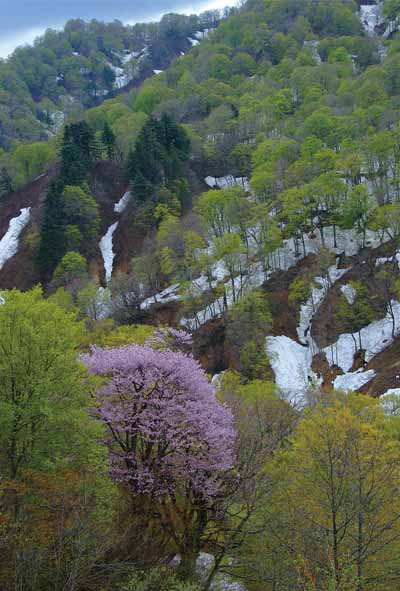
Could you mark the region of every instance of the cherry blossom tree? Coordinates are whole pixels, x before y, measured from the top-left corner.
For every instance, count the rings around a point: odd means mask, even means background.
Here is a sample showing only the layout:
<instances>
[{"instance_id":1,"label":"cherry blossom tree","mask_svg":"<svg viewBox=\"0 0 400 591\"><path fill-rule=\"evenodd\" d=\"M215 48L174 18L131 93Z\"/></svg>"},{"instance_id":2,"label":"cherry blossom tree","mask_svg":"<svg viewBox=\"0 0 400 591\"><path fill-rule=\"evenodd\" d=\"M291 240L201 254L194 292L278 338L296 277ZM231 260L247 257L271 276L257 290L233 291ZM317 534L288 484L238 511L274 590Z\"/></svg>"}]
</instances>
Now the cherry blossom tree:
<instances>
[{"instance_id":1,"label":"cherry blossom tree","mask_svg":"<svg viewBox=\"0 0 400 591\"><path fill-rule=\"evenodd\" d=\"M152 515L160 519L163 530L169 534L182 558L181 567L185 577L193 572L195 560L202 546L203 536L217 499L223 496L223 478L234 466L236 437L231 411L217 400L214 389L200 366L191 356L173 350L154 350L148 346L130 345L119 349L93 348L91 354L82 357L92 374L104 377L105 383L96 391L97 403L96 413L107 428L112 477L127 486L133 497L140 498L142 510L148 500L152 508Z\"/></svg>"}]
</instances>

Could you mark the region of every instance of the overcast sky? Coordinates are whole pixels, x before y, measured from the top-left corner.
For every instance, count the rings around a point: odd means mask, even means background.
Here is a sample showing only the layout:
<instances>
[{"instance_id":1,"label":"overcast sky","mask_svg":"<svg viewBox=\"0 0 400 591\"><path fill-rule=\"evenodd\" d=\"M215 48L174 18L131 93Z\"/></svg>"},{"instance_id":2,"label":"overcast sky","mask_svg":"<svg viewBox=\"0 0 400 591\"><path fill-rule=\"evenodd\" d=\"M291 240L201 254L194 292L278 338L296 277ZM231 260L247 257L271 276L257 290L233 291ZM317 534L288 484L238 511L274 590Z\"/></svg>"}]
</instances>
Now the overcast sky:
<instances>
[{"instance_id":1,"label":"overcast sky","mask_svg":"<svg viewBox=\"0 0 400 591\"><path fill-rule=\"evenodd\" d=\"M26 43L30 43L48 27L61 28L68 19L78 17L88 20L94 18L107 21L118 19L124 22L141 22L159 18L163 14L170 12L178 12L187 14L200 12L212 8L222 7L235 3L231 0L0 0L0 57L5 57L17 46Z\"/></svg>"}]
</instances>

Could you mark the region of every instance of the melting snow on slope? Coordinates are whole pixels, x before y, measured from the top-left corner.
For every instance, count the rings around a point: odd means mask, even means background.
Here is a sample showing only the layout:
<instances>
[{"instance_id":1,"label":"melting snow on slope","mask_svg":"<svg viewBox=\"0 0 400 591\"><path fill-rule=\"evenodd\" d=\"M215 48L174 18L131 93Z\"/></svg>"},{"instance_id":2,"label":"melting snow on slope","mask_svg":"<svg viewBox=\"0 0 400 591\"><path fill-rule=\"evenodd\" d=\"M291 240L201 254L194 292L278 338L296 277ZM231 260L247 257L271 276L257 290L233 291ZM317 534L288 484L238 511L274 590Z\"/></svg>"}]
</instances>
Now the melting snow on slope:
<instances>
[{"instance_id":1,"label":"melting snow on slope","mask_svg":"<svg viewBox=\"0 0 400 591\"><path fill-rule=\"evenodd\" d=\"M394 259L396 262L400 269L400 251L399 251L395 253L394 257L385 257L377 258L374 265L378 266L383 265L389 262L394 262Z\"/></svg>"},{"instance_id":2,"label":"melting snow on slope","mask_svg":"<svg viewBox=\"0 0 400 591\"><path fill-rule=\"evenodd\" d=\"M362 347L365 351L365 359L367 363L376 355L387 347L393 341L392 332L392 319L388 311L385 318L373 322L367 326L361 329L361 341ZM338 365L345 373L350 371L354 360L355 350L354 339L359 342L357 333L352 334L347 333L340 335L337 342L327 347L323 350L326 354L327 359L330 365ZM392 307L395 318L395 336L400 335L400 303L396 301L392 300Z\"/></svg>"},{"instance_id":3,"label":"melting snow on slope","mask_svg":"<svg viewBox=\"0 0 400 591\"><path fill-rule=\"evenodd\" d=\"M310 236L306 234L304 237L305 251L298 240L296 249L294 240L292 238L284 241L283 246L270 254L270 269L266 276L260 264L254 264L249 270L243 285L240 277L235 277L235 289L237 293L243 292L243 286L247 289L260 287L276 270L285 271L294 266L308 254L317 254L322 245L322 241L319 235ZM343 254L347 256L353 256L358 253L362 245L362 237L353 230L346 230L336 229L337 246L335 246L333 228L328 226L324 230L324 246L331 252L338 255ZM183 318L180 323L187 328L194 330L211 318L218 316L224 309L224 298L220 298L202 310L196 313L196 318ZM160 298L164 303L171 300L180 298L177 292L179 286L173 286L150 298L143 303L145 309ZM366 245L373 248L383 244L378 234L367 230L366 237ZM206 279L202 277L193 282L194 289L198 291L204 290L208 287ZM221 261L214 266L213 273L218 269L218 273L221 279L227 274ZM233 300L231 287L226 285L226 300L229 308ZM171 298L167 295L171 289Z\"/></svg>"},{"instance_id":4,"label":"melting snow on slope","mask_svg":"<svg viewBox=\"0 0 400 591\"><path fill-rule=\"evenodd\" d=\"M380 404L384 410L385 414L392 415L400 415L400 388L391 388L380 397Z\"/></svg>"},{"instance_id":5,"label":"melting snow on slope","mask_svg":"<svg viewBox=\"0 0 400 591\"><path fill-rule=\"evenodd\" d=\"M118 213L122 213L126 208L128 203L132 196L130 191L128 191L124 193L124 194L121 198L114 206L114 211Z\"/></svg>"},{"instance_id":6,"label":"melting snow on slope","mask_svg":"<svg viewBox=\"0 0 400 591\"><path fill-rule=\"evenodd\" d=\"M189 38L187 38L189 42L190 42L192 46L195 46L199 44L200 42L199 40L188 37Z\"/></svg>"},{"instance_id":7,"label":"melting snow on slope","mask_svg":"<svg viewBox=\"0 0 400 591\"><path fill-rule=\"evenodd\" d=\"M236 178L232 175L228 175L223 177L219 177L207 176L204 180L207 185L212 189L216 188L223 189L230 188L236 186L242 186L247 192L250 189L249 184L247 177L236 177Z\"/></svg>"},{"instance_id":8,"label":"melting snow on slope","mask_svg":"<svg viewBox=\"0 0 400 591\"><path fill-rule=\"evenodd\" d=\"M353 305L356 295L356 291L352 285L350 284L345 284L347 285L342 285L340 289L346 299L350 305Z\"/></svg>"},{"instance_id":9,"label":"melting snow on slope","mask_svg":"<svg viewBox=\"0 0 400 591\"><path fill-rule=\"evenodd\" d=\"M356 391L371 380L376 374L375 370L371 369L366 371L360 369L354 372L350 372L336 377L333 383L333 387L337 390L340 390L344 392Z\"/></svg>"},{"instance_id":10,"label":"melting snow on slope","mask_svg":"<svg viewBox=\"0 0 400 591\"><path fill-rule=\"evenodd\" d=\"M180 284L175 284L162 291L148 298L141 303L141 309L148 309L152 305L158 303L164 303L179 299L181 298L178 292L179 288L180 288Z\"/></svg>"},{"instance_id":11,"label":"melting snow on slope","mask_svg":"<svg viewBox=\"0 0 400 591\"><path fill-rule=\"evenodd\" d=\"M201 40L202 39L207 38L214 30L215 32L215 27L211 28L205 29L203 31L199 31L195 32L193 36L197 39Z\"/></svg>"},{"instance_id":12,"label":"melting snow on slope","mask_svg":"<svg viewBox=\"0 0 400 591\"><path fill-rule=\"evenodd\" d=\"M162 71L164 70L153 69L153 73L156 75L158 75L164 72Z\"/></svg>"},{"instance_id":13,"label":"melting snow on slope","mask_svg":"<svg viewBox=\"0 0 400 591\"><path fill-rule=\"evenodd\" d=\"M266 338L266 350L270 363L275 374L276 383L289 402L295 405L303 405L305 401L304 398L307 391L314 383L320 383L320 379L316 375L311 369L312 359L312 354L310 348L299 344L286 336L282 335L280 336L270 336Z\"/></svg>"},{"instance_id":14,"label":"melting snow on slope","mask_svg":"<svg viewBox=\"0 0 400 591\"><path fill-rule=\"evenodd\" d=\"M360 5L360 19L364 28L369 36L373 36L375 33L375 29L381 22L380 8L376 5Z\"/></svg>"},{"instance_id":15,"label":"melting snow on slope","mask_svg":"<svg viewBox=\"0 0 400 591\"><path fill-rule=\"evenodd\" d=\"M338 269L336 264L328 268L329 281L327 277L318 277L314 278L314 282L321 287L314 287L310 297L305 304L302 305L300 309L300 321L297 330L298 337L301 343L312 346L313 344L312 339L310 334L311 330L311 322L326 296L327 293L330 287L346 273L349 269Z\"/></svg>"},{"instance_id":16,"label":"melting snow on slope","mask_svg":"<svg viewBox=\"0 0 400 591\"><path fill-rule=\"evenodd\" d=\"M322 61L320 55L318 51L318 47L319 41L317 40L311 40L309 41L304 41L304 47L309 49L313 58L318 65L322 63Z\"/></svg>"},{"instance_id":17,"label":"melting snow on slope","mask_svg":"<svg viewBox=\"0 0 400 591\"><path fill-rule=\"evenodd\" d=\"M308 254L317 254L322 245L322 241L319 235L312 237L308 235L304 235L305 252L302 248L296 250L294 240L292 239L285 240L283 246L275 251L270 256L270 269L266 277L259 264L253 265L249 270L244 286L247 289L260 287L276 270L285 271L294 266ZM336 229L337 245L335 247L333 228L328 226L324 230L324 246L331 252L338 255L342 254L353 256L359 251L362 245L362 239L355 231ZM180 323L190 330L194 330L211 318L218 316L224 309L224 298L222 297L197 313L195 319L182 319ZM367 231L366 244L372 248L379 246L381 241L377 233ZM233 303L232 288L227 284L226 291L226 300L228 307ZM243 292L240 277L235 277L235 289L237 293Z\"/></svg>"},{"instance_id":18,"label":"melting snow on slope","mask_svg":"<svg viewBox=\"0 0 400 591\"><path fill-rule=\"evenodd\" d=\"M106 281L108 282L111 278L113 269L113 263L115 256L113 249L113 235L118 225L117 221L108 228L107 232L100 241L99 245L102 255L104 263Z\"/></svg>"},{"instance_id":19,"label":"melting snow on slope","mask_svg":"<svg viewBox=\"0 0 400 591\"><path fill-rule=\"evenodd\" d=\"M27 224L30 218L31 207L20 209L20 215L11 219L6 233L0 241L0 269L3 267L7 260L14 256L18 250L19 238L21 233Z\"/></svg>"}]
</instances>

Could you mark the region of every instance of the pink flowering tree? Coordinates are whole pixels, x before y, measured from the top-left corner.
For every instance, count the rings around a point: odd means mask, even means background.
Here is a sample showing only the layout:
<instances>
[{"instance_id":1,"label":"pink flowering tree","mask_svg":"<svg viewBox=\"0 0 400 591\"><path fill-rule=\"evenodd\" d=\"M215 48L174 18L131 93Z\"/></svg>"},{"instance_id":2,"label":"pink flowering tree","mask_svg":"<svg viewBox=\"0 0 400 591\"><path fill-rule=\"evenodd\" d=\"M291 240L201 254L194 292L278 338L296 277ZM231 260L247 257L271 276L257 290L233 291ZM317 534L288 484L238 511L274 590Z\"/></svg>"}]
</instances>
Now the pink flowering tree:
<instances>
[{"instance_id":1,"label":"pink flowering tree","mask_svg":"<svg viewBox=\"0 0 400 591\"><path fill-rule=\"evenodd\" d=\"M146 345L154 349L167 349L175 351L180 351L184 353L191 353L193 344L192 335L185 331L175 329L172 327L168 327L164 328L158 328L151 337L147 340Z\"/></svg>"},{"instance_id":2,"label":"pink flowering tree","mask_svg":"<svg viewBox=\"0 0 400 591\"><path fill-rule=\"evenodd\" d=\"M131 345L117 349L105 349L93 348L92 353L83 357L91 373L104 378L104 383L97 391L97 414L107 428L112 477L127 486L134 498L150 499L154 515L158 516L164 529L173 539L182 558L182 570L187 576L193 570L196 557L201 548L203 534L208 524L211 508L223 493L223 477L234 465L235 433L232 414L229 409L217 400L214 389L199 365L191 356L171 350L154 350L147 346Z\"/></svg>"}]
</instances>

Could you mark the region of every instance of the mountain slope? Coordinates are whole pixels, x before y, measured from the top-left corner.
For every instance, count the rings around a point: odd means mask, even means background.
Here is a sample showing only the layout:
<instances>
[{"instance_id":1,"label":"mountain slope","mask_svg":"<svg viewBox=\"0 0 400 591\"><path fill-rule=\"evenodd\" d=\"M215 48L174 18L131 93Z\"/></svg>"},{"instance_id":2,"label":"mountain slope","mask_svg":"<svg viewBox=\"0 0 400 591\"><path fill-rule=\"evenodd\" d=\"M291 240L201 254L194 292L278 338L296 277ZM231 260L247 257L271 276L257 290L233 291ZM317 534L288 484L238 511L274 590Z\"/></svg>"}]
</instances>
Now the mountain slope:
<instances>
[{"instance_id":1,"label":"mountain slope","mask_svg":"<svg viewBox=\"0 0 400 591\"><path fill-rule=\"evenodd\" d=\"M361 5L350 1L320 2L273 0L265 4L252 1L229 17L187 54L176 59L167 70L146 80L137 92L123 95L82 114L99 140L106 123L116 137L114 163L99 162L90 175L90 189L100 208L101 226L98 241L111 229L106 242L109 273L122 271L141 286L133 307L140 318L149 309L150 320L165 319L195 330L208 323L199 333L198 349L205 351L217 338L216 359L205 361L212 371L230 366L245 372L245 363L255 364L262 375L266 365L259 357L266 335L270 366L266 371L288 395L301 401L317 386L363 387L375 395L382 394L384 385L394 386L391 377L379 378L386 371L383 351L397 335L398 270L396 260L390 261L396 250L399 217L398 42L394 35L398 17L385 6ZM177 187L161 178L141 198L132 156L149 121L166 114L181 125L191 140L191 157L180 176L190 190L185 201L177 205ZM233 311L251 290L262 288L273 317L270 328L253 340L244 336L242 346L254 356L247 362L230 337ZM32 221L24 231L20 252L0 272L1 285L27 287L40 278L34 273L35 243L28 257L24 239L35 221L40 224L41 206L46 186L44 181L26 203L18 193L6 198L16 217L21 206L32 206ZM99 247L88 262L92 280L106 281ZM121 214L113 209L130 186L132 197ZM24 273L24 260L31 256L30 272ZM15 265L22 269L14 280ZM374 264L376 259L386 258L387 262ZM375 356L379 366L373 375Z\"/></svg>"}]
</instances>

